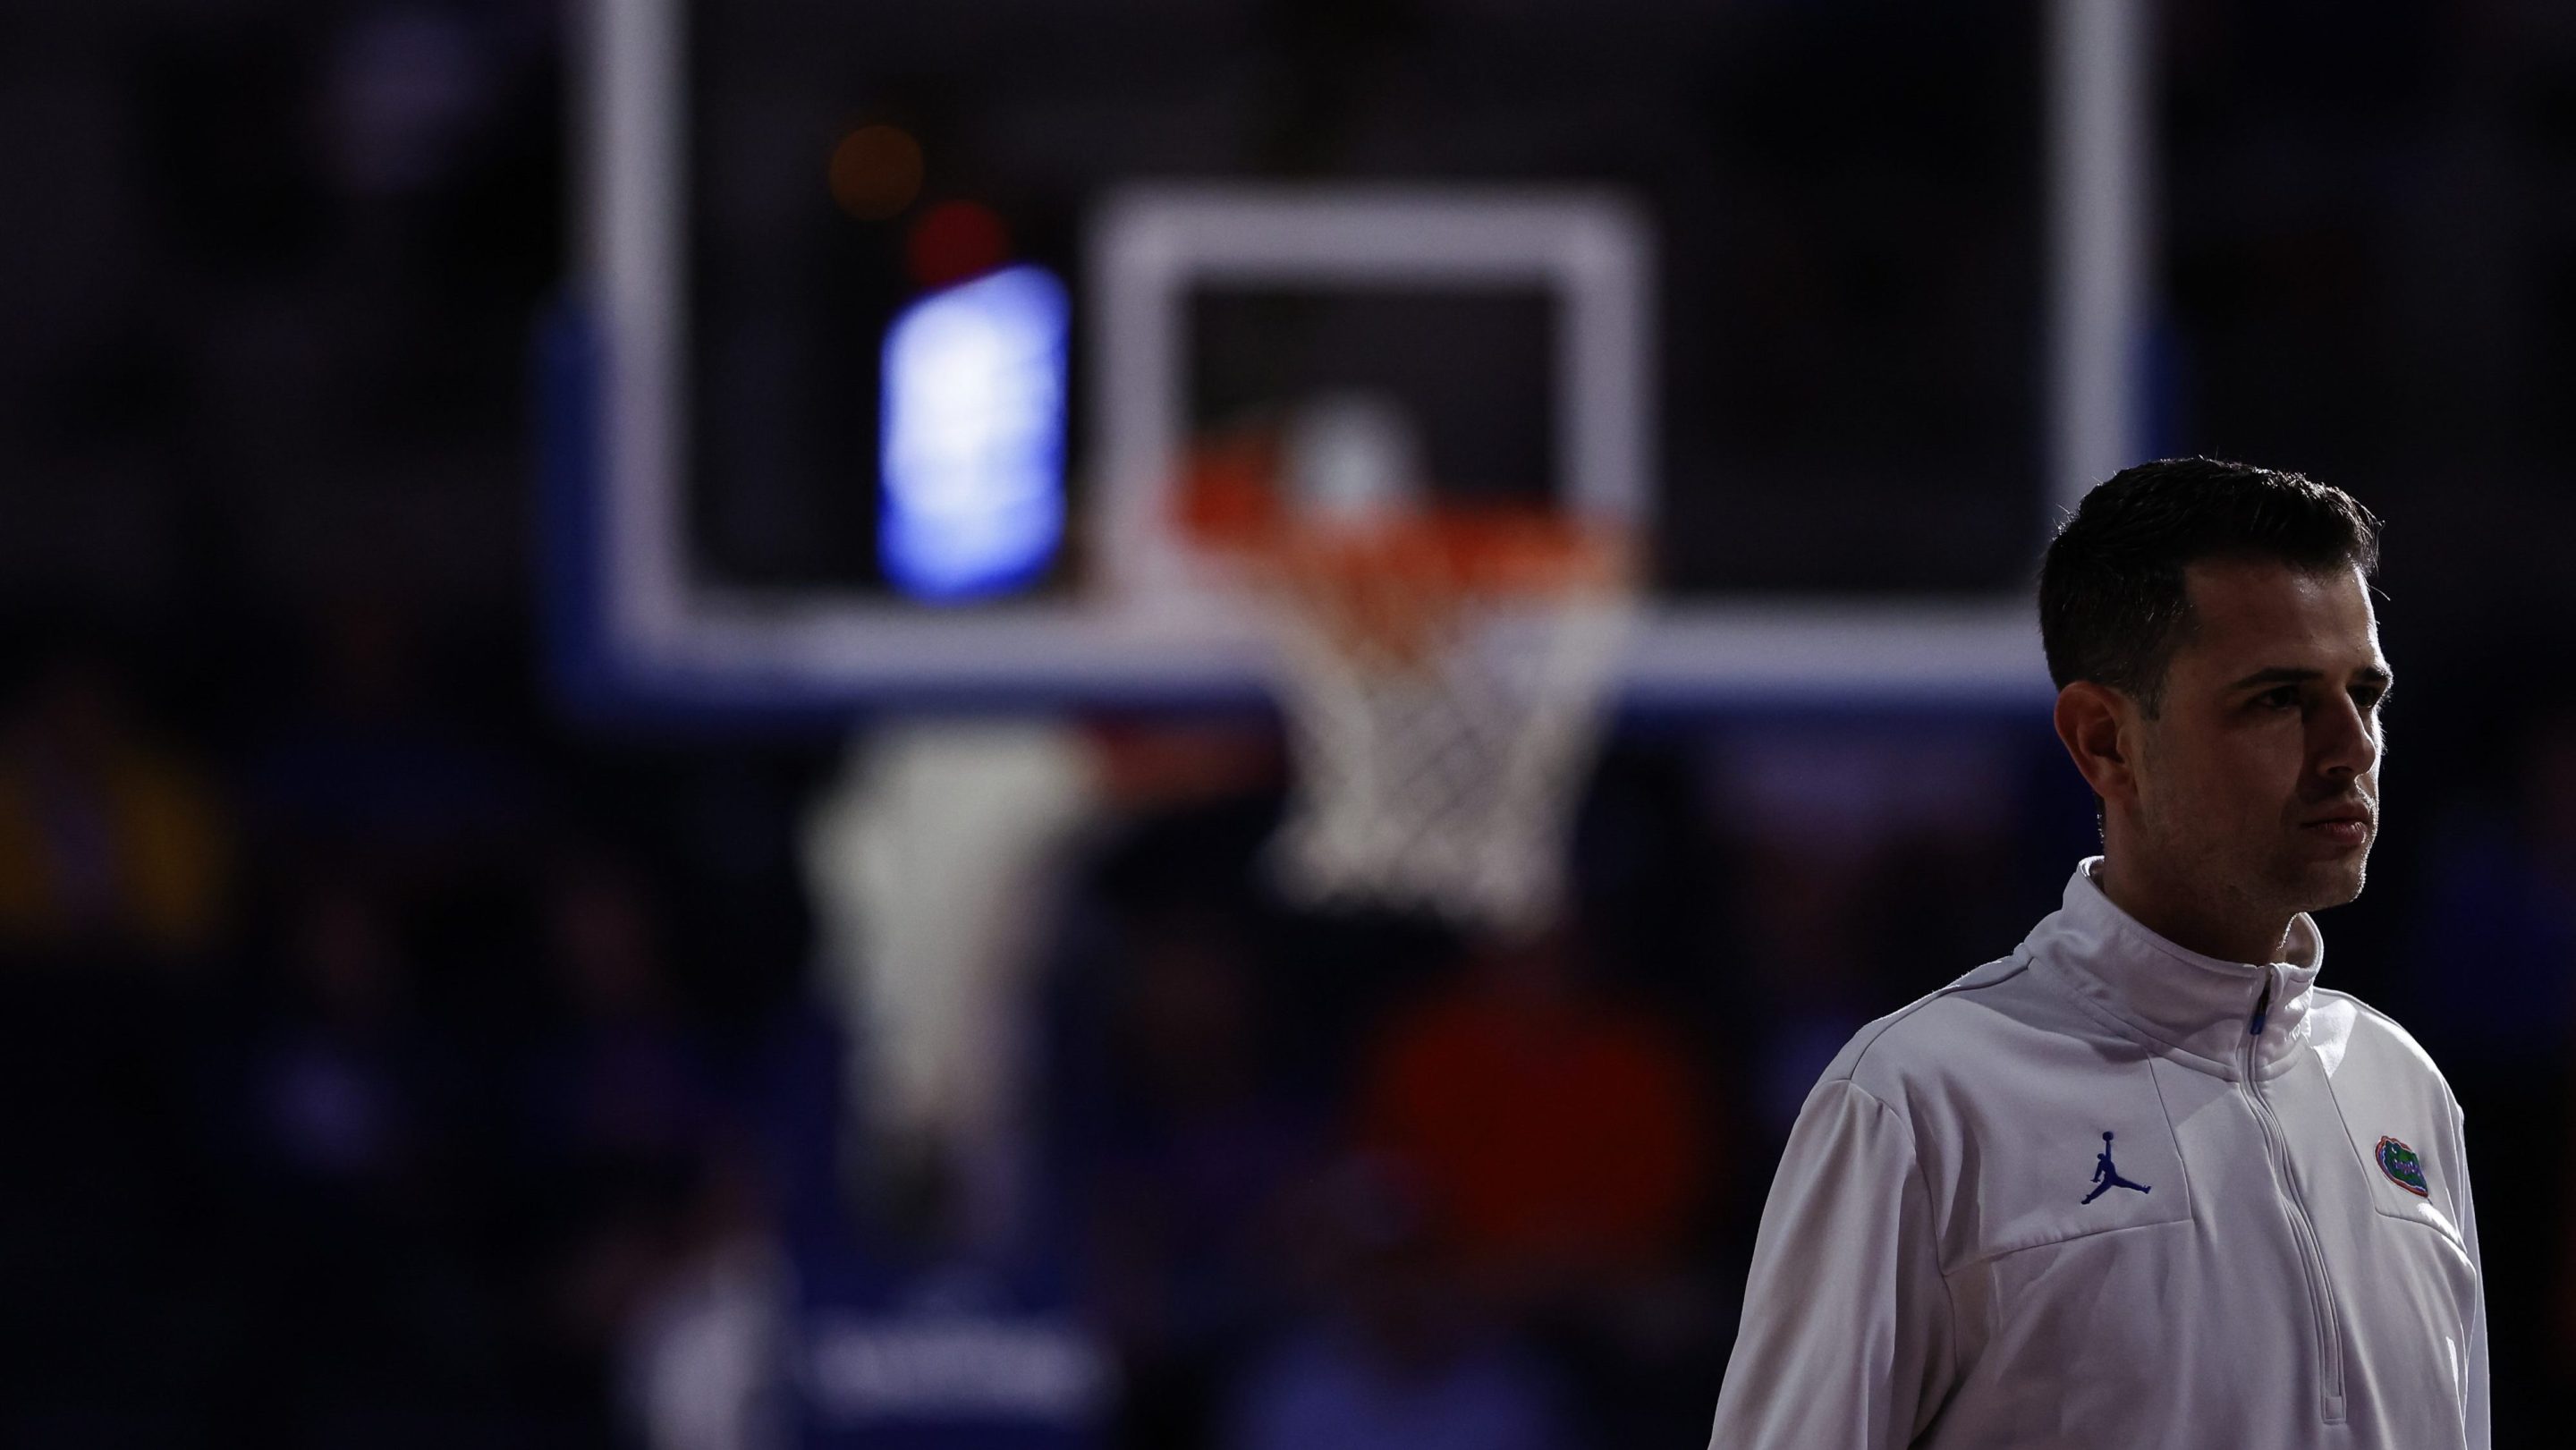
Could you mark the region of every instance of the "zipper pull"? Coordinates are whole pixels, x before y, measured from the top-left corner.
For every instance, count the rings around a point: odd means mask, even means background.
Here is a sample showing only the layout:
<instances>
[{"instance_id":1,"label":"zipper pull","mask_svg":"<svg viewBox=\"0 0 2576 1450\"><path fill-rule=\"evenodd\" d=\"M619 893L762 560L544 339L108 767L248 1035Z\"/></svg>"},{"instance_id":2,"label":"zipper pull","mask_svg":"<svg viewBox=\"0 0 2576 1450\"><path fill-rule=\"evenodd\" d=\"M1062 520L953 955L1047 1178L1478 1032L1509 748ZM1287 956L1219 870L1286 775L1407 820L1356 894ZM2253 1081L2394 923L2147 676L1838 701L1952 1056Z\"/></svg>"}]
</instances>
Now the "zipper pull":
<instances>
[{"instance_id":1,"label":"zipper pull","mask_svg":"<svg viewBox=\"0 0 2576 1450\"><path fill-rule=\"evenodd\" d=\"M2252 1016L2249 1028L2249 1036L2260 1036L2265 1025L2272 994L2272 982L2267 972L2265 984Z\"/></svg>"}]
</instances>

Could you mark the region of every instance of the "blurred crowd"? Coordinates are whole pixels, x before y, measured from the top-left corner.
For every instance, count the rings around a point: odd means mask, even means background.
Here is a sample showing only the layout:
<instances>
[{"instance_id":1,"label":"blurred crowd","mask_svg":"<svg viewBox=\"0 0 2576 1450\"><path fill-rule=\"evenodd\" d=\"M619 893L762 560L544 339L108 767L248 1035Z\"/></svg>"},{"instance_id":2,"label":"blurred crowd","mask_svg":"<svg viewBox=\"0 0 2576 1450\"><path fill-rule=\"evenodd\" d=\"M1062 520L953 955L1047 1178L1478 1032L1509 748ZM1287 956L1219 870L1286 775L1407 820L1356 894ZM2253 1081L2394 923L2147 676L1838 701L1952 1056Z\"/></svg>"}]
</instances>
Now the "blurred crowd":
<instances>
[{"instance_id":1,"label":"blurred crowd","mask_svg":"<svg viewBox=\"0 0 2576 1450\"><path fill-rule=\"evenodd\" d=\"M795 1071L793 900L726 900L782 863L704 858L755 849L767 784L705 778L681 847L635 818L693 789L666 770L630 775L594 753L567 763L439 698L388 616L352 607L317 640L308 678L254 715L219 726L171 701L146 657L92 646L44 651L13 675L0 743L0 1053L8 1078L6 1401L16 1443L300 1443L451 1443L479 1416L537 1428L605 1423L598 1363L658 1282L759 1211L764 1097Z\"/></svg>"},{"instance_id":2,"label":"blurred crowd","mask_svg":"<svg viewBox=\"0 0 2576 1450\"><path fill-rule=\"evenodd\" d=\"M622 741L572 729L395 610L354 603L314 625L273 693L219 712L171 684L205 663L103 635L31 652L11 675L0 737L0 1041L11 1158L0 1188L0 1419L21 1444L838 1444L799 1388L800 1268L1041 1262L1112 1371L1090 1427L1120 1447L1688 1445L1705 1431L1769 1167L1808 1083L1853 1029L2017 941L2090 843L2088 806L2036 721L1815 719L1630 734L1604 761L1578 828L1575 919L1552 935L1497 943L1420 918L1310 914L1281 904L1261 863L1281 806L1278 755L1259 725L1113 721L1091 731L1092 759L1158 786L1105 797L1010 909L1030 919L1019 985L986 1023L966 1067L1016 1085L999 1176L947 1145L868 1130L868 1026L823 977L799 858L841 742ZM2400 715L2391 838L2365 900L2326 918L2330 979L2399 1012L2448 1066L2470 1111L2494 1300L2501 1424L2526 1424L2576 1336L2561 1215L2576 904L2576 712L2497 721L2499 770L2428 796L2410 787ZM759 1332L726 1332L706 1304L749 1305Z\"/></svg>"}]
</instances>

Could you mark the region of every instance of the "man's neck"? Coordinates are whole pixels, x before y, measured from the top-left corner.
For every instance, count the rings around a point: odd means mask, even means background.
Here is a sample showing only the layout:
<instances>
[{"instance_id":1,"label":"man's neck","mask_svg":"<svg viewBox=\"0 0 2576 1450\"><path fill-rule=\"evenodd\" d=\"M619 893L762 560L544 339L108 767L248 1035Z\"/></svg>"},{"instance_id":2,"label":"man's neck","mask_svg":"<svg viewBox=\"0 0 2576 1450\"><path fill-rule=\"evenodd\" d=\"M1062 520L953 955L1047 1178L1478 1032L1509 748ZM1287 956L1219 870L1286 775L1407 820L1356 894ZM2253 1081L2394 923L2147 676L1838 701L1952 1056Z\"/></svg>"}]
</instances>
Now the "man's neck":
<instances>
[{"instance_id":1,"label":"man's neck","mask_svg":"<svg viewBox=\"0 0 2576 1450\"><path fill-rule=\"evenodd\" d=\"M2251 922L2224 914L2225 903L2212 901L2183 884L2167 880L2115 855L2106 854L2095 879L2106 897L2135 920L2168 941L2202 955L2228 961L2263 964L2281 960L2289 937L2289 917Z\"/></svg>"}]
</instances>

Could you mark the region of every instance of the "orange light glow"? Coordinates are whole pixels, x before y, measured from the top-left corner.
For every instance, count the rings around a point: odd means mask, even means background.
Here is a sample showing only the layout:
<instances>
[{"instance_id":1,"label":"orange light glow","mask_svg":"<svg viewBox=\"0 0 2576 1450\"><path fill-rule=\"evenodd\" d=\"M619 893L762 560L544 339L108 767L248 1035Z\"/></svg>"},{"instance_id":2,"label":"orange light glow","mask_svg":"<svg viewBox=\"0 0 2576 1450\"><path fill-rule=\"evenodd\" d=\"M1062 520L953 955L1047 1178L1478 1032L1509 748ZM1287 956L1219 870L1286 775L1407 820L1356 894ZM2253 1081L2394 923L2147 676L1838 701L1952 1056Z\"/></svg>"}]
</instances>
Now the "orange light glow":
<instances>
[{"instance_id":1,"label":"orange light glow","mask_svg":"<svg viewBox=\"0 0 2576 1450\"><path fill-rule=\"evenodd\" d=\"M828 186L837 204L856 219L875 221L889 219L906 209L920 194L924 177L924 157L919 143L909 134L894 126L878 124L861 127L844 137L834 148L827 169Z\"/></svg>"}]
</instances>

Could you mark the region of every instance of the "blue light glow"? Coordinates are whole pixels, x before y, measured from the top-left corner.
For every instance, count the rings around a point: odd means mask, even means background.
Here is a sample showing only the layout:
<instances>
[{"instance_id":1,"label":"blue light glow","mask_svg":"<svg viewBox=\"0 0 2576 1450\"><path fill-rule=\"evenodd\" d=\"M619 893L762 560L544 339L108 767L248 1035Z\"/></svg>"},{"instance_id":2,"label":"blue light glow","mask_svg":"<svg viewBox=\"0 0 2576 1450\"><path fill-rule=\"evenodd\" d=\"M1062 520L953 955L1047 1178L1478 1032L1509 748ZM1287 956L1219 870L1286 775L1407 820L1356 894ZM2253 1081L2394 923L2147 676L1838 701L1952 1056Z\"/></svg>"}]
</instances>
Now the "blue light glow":
<instances>
[{"instance_id":1,"label":"blue light glow","mask_svg":"<svg viewBox=\"0 0 2576 1450\"><path fill-rule=\"evenodd\" d=\"M965 601L1021 588L1040 576L1061 542L1066 508L1063 467L1069 305L1064 287L1044 269L1018 265L912 303L889 327L883 350L884 399L880 467L883 491L879 552L887 576L908 595L931 602Z\"/></svg>"}]
</instances>

